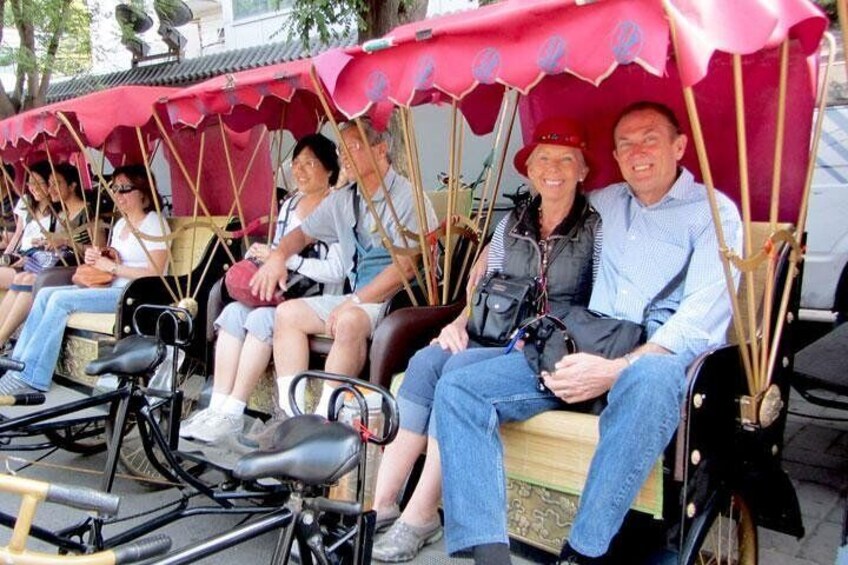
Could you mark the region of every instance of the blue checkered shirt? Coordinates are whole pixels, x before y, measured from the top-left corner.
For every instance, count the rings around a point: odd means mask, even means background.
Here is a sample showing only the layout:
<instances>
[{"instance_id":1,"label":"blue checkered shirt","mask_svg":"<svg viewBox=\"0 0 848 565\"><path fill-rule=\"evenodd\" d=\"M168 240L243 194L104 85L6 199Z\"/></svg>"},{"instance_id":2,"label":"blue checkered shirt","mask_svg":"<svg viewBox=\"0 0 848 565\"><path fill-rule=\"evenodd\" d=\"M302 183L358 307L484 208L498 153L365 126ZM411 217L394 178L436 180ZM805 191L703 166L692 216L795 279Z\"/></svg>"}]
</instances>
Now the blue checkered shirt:
<instances>
[{"instance_id":1,"label":"blue checkered shirt","mask_svg":"<svg viewBox=\"0 0 848 565\"><path fill-rule=\"evenodd\" d=\"M645 206L634 195L626 183L619 183L589 194L589 200L602 217L604 234L599 271L590 301L590 309L615 317L645 323L650 341L680 356L687 364L705 350L726 342L726 333L731 317L731 307L705 187L695 182L691 173L684 168L669 192L656 204ZM736 205L723 194L717 193L719 210L727 246L740 251L742 240L742 224Z\"/></svg>"}]
</instances>

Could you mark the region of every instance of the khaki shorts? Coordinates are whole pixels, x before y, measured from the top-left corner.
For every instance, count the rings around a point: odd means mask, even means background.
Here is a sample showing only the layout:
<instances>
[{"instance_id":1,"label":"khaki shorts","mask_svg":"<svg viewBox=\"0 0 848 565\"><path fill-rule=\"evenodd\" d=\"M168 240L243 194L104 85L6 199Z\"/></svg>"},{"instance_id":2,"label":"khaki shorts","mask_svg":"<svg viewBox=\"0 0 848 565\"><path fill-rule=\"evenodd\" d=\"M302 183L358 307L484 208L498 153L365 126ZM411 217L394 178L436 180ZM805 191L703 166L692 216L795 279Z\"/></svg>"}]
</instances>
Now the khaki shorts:
<instances>
[{"instance_id":1,"label":"khaki shorts","mask_svg":"<svg viewBox=\"0 0 848 565\"><path fill-rule=\"evenodd\" d=\"M301 299L311 308L322 321L326 321L333 310L339 305L348 299L352 295L324 295L305 298ZM371 334L385 315L387 303L382 303L365 303L356 306L364 311L369 317L371 324Z\"/></svg>"}]
</instances>

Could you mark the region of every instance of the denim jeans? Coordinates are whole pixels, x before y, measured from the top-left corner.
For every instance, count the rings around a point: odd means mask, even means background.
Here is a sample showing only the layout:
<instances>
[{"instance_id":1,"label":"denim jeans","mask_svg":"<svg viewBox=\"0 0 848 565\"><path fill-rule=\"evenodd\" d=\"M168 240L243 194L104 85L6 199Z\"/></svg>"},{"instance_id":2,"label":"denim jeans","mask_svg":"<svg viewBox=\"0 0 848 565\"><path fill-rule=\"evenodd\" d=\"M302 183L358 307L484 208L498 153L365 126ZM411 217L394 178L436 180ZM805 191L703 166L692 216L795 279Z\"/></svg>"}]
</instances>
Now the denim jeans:
<instances>
[{"instance_id":1,"label":"denim jeans","mask_svg":"<svg viewBox=\"0 0 848 565\"><path fill-rule=\"evenodd\" d=\"M428 346L418 351L410 360L397 396L400 418L400 427L422 436L429 431L429 435L435 436L435 426L430 417L436 385L442 374L495 357L503 355L504 347L474 347L455 353L442 349L439 344Z\"/></svg>"},{"instance_id":2,"label":"denim jeans","mask_svg":"<svg viewBox=\"0 0 848 565\"><path fill-rule=\"evenodd\" d=\"M26 364L25 369L17 376L32 387L42 391L49 390L58 358L67 320L72 313L80 311L94 313L106 313L115 311L123 291L123 287L92 288L80 288L75 286L45 287L39 291L12 354L13 358L22 361Z\"/></svg>"},{"instance_id":3,"label":"denim jeans","mask_svg":"<svg viewBox=\"0 0 848 565\"><path fill-rule=\"evenodd\" d=\"M499 427L501 423L525 420L541 412L566 406L550 393L536 389L537 379L520 353L513 354L445 374L437 386L434 406L443 477L446 548L451 555L487 543L508 543L506 524L506 483ZM669 442L677 426L685 388L685 368L681 360L672 355L644 355L620 375L608 394L608 405L600 417L600 438L569 539L573 548L589 556L601 555L606 551L649 472Z\"/></svg>"}]
</instances>

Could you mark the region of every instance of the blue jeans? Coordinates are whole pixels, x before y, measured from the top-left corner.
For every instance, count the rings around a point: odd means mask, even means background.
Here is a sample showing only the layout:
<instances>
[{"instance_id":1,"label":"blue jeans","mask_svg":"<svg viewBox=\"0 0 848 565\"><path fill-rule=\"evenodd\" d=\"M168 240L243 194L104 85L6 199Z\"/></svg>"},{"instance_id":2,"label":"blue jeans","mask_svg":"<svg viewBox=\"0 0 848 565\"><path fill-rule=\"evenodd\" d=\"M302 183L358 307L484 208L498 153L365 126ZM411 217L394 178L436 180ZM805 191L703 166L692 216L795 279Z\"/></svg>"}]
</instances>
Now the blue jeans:
<instances>
[{"instance_id":1,"label":"blue jeans","mask_svg":"<svg viewBox=\"0 0 848 565\"><path fill-rule=\"evenodd\" d=\"M430 430L430 435L435 435L435 427L430 417L437 383L442 374L495 357L503 355L504 347L472 347L454 354L437 344L428 346L420 350L411 358L397 395L400 418L400 427L422 436Z\"/></svg>"},{"instance_id":2,"label":"blue jeans","mask_svg":"<svg viewBox=\"0 0 848 565\"><path fill-rule=\"evenodd\" d=\"M67 320L72 313L80 311L94 313L106 313L115 311L124 287L93 288L80 288L75 286L45 287L39 291L12 354L13 358L22 361L26 364L25 370L16 376L34 388L43 391L49 390L58 358Z\"/></svg>"},{"instance_id":3,"label":"blue jeans","mask_svg":"<svg viewBox=\"0 0 848 565\"><path fill-rule=\"evenodd\" d=\"M506 523L506 483L499 427L501 423L525 420L541 412L566 406L548 391L540 392L536 387L537 379L520 353L512 354L445 374L436 388L435 411L443 477L446 547L452 555L486 543L508 543ZM568 542L579 552L593 557L605 553L648 474L672 437L678 422L685 389L685 367L680 359L670 355L644 355L620 375L608 394L608 405L600 417L600 438Z\"/></svg>"}]
</instances>

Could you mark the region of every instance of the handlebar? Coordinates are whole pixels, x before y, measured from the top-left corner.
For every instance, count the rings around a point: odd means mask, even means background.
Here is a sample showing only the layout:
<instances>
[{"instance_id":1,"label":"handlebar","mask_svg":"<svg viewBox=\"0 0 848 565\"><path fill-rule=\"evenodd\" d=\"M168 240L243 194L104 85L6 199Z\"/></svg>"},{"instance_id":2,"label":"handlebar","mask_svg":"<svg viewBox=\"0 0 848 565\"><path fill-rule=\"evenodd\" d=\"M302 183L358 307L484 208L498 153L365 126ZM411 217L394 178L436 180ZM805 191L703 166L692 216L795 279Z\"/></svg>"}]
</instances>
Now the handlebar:
<instances>
[{"instance_id":1,"label":"handlebar","mask_svg":"<svg viewBox=\"0 0 848 565\"><path fill-rule=\"evenodd\" d=\"M31 406L44 404L46 397L44 393L20 393L22 394L6 395L0 396L0 406Z\"/></svg>"},{"instance_id":2,"label":"handlebar","mask_svg":"<svg viewBox=\"0 0 848 565\"><path fill-rule=\"evenodd\" d=\"M9 370L19 372L23 371L25 368L25 363L8 357L0 357L0 370Z\"/></svg>"},{"instance_id":3,"label":"handlebar","mask_svg":"<svg viewBox=\"0 0 848 565\"><path fill-rule=\"evenodd\" d=\"M120 565L137 562L166 553L170 550L172 543L171 538L165 534L158 534L148 538L142 539L127 545L117 548L113 550L116 565Z\"/></svg>"},{"instance_id":4,"label":"handlebar","mask_svg":"<svg viewBox=\"0 0 848 565\"><path fill-rule=\"evenodd\" d=\"M107 516L117 515L120 504L120 498L115 495L82 487L57 484L49 484L44 501L62 505L86 511L94 511Z\"/></svg>"},{"instance_id":5,"label":"handlebar","mask_svg":"<svg viewBox=\"0 0 848 565\"><path fill-rule=\"evenodd\" d=\"M132 323L134 332L138 335L155 337L168 345L184 346L190 343L194 330L192 314L185 308L174 306L146 304L141 304L133 313ZM139 314L147 311L158 312L155 318L155 334L150 334L142 330L139 321ZM162 340L163 322L170 322L173 333L173 340Z\"/></svg>"},{"instance_id":6,"label":"handlebar","mask_svg":"<svg viewBox=\"0 0 848 565\"><path fill-rule=\"evenodd\" d=\"M295 398L295 391L300 380L310 378L339 383L330 398L330 407L336 406L338 399L345 393L350 393L357 402L361 419L364 428L368 429L368 407L362 389L378 394L382 397L381 402L381 407L386 417L383 433L380 437L369 435L365 436L365 441L378 445L386 445L393 441L399 429L399 421L397 404L392 394L379 385L342 375L314 370L309 370L295 376L289 388L289 401L296 416L302 414ZM331 420L337 419L338 411L331 411Z\"/></svg>"}]
</instances>

